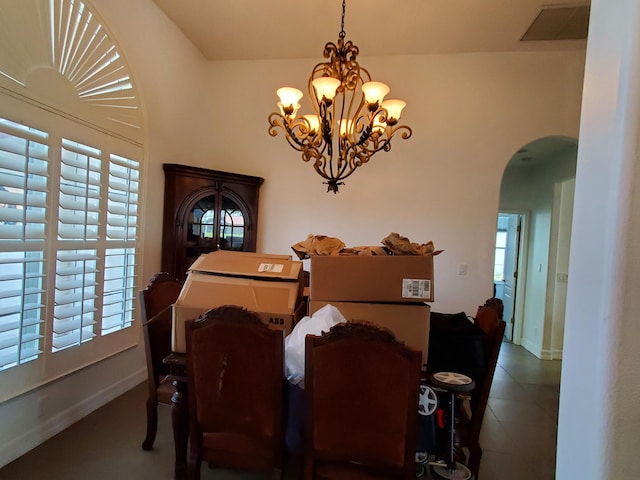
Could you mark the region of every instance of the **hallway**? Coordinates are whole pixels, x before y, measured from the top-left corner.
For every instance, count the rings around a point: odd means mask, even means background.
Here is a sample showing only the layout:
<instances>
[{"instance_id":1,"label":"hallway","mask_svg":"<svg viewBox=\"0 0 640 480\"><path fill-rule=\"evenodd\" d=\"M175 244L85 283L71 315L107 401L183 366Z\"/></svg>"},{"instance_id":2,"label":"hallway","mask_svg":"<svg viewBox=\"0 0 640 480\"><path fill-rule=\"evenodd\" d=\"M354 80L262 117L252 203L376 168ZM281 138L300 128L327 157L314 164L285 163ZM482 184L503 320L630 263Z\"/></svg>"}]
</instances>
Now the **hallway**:
<instances>
[{"instance_id":1,"label":"hallway","mask_svg":"<svg viewBox=\"0 0 640 480\"><path fill-rule=\"evenodd\" d=\"M482 429L480 442L484 452L481 467L480 479L487 480L517 479L522 480L554 480L559 392L561 361L540 360L523 348L509 343L503 343L491 391L489 402Z\"/></svg>"}]
</instances>

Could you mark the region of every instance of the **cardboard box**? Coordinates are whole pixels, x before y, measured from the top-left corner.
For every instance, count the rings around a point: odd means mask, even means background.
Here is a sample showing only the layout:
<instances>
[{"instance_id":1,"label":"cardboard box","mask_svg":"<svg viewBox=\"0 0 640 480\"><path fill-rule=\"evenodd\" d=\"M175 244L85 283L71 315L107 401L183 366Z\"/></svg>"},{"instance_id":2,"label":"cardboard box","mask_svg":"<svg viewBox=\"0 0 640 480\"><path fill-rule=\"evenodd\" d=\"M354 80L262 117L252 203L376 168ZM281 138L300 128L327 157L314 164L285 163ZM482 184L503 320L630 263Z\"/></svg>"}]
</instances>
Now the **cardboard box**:
<instances>
[{"instance_id":1,"label":"cardboard box","mask_svg":"<svg viewBox=\"0 0 640 480\"><path fill-rule=\"evenodd\" d=\"M290 256L218 251L203 255L197 259L191 267L184 285L177 300L173 306L172 317L172 352L185 353L186 344L184 323L188 320L197 318L209 309L224 305L235 305L243 307L256 313L271 328L282 331L285 336L292 330L296 322L306 314L305 305L302 301L302 262L292 261Z\"/></svg>"},{"instance_id":2,"label":"cardboard box","mask_svg":"<svg viewBox=\"0 0 640 480\"><path fill-rule=\"evenodd\" d=\"M310 300L309 305L309 316L329 303L336 307L348 321L364 320L386 328L393 332L398 340L404 342L408 347L422 352L422 363L426 364L428 354L430 319L430 306L426 304L408 303L401 304L379 303L335 302L318 301Z\"/></svg>"},{"instance_id":3,"label":"cardboard box","mask_svg":"<svg viewBox=\"0 0 640 480\"><path fill-rule=\"evenodd\" d=\"M301 261L293 261L291 255L275 255L219 250L211 253L201 255L189 268L189 273L194 272L204 274L227 275L237 277L245 277L259 279L272 279L300 281L303 271Z\"/></svg>"},{"instance_id":4,"label":"cardboard box","mask_svg":"<svg viewBox=\"0 0 640 480\"><path fill-rule=\"evenodd\" d=\"M421 303L434 301L433 268L433 256L392 255L388 256L311 256L310 277L310 299L319 301L378 302L412 302Z\"/></svg>"}]
</instances>

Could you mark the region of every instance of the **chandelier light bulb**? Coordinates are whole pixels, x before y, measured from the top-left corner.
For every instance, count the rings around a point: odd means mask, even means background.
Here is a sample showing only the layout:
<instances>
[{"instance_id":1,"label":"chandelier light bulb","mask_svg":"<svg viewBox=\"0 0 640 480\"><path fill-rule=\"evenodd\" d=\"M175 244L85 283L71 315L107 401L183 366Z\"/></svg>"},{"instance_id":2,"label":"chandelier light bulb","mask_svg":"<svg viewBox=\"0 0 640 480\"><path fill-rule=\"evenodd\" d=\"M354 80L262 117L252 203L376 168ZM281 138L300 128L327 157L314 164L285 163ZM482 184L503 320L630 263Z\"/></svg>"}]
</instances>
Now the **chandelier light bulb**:
<instances>
[{"instance_id":1,"label":"chandelier light bulb","mask_svg":"<svg viewBox=\"0 0 640 480\"><path fill-rule=\"evenodd\" d=\"M316 115L312 115L308 114L303 116L307 121L309 124L309 132L314 135L319 131L320 121L319 122L319 117Z\"/></svg>"},{"instance_id":2,"label":"chandelier light bulb","mask_svg":"<svg viewBox=\"0 0 640 480\"><path fill-rule=\"evenodd\" d=\"M365 96L365 101L368 103L370 111L374 111L378 109L383 100L385 95L387 95L390 91L390 89L385 83L372 81L371 82L367 82L362 85L362 90Z\"/></svg>"},{"instance_id":3,"label":"chandelier light bulb","mask_svg":"<svg viewBox=\"0 0 640 480\"><path fill-rule=\"evenodd\" d=\"M315 90L316 96L318 103L324 102L330 104L336 96L337 89L340 87L341 83L337 78L329 77L320 77L313 80L312 84Z\"/></svg>"},{"instance_id":4,"label":"chandelier light bulb","mask_svg":"<svg viewBox=\"0 0 640 480\"><path fill-rule=\"evenodd\" d=\"M280 99L280 103L278 105L283 113L283 115L295 115L295 112L300 108L299 101L303 96L303 92L298 89L291 87L281 87L276 92Z\"/></svg>"},{"instance_id":5,"label":"chandelier light bulb","mask_svg":"<svg viewBox=\"0 0 640 480\"><path fill-rule=\"evenodd\" d=\"M401 113L406 104L407 103L401 100L393 99L395 100L387 100L382 102L381 107L387 111L387 125L395 125L400 118Z\"/></svg>"},{"instance_id":6,"label":"chandelier light bulb","mask_svg":"<svg viewBox=\"0 0 640 480\"><path fill-rule=\"evenodd\" d=\"M380 115L376 115L373 122L372 128L372 132L375 134L382 135L385 131L386 127L385 123L380 120Z\"/></svg>"},{"instance_id":7,"label":"chandelier light bulb","mask_svg":"<svg viewBox=\"0 0 640 480\"><path fill-rule=\"evenodd\" d=\"M341 137L348 136L352 132L353 120L349 119L341 119L339 122L339 132Z\"/></svg>"}]
</instances>

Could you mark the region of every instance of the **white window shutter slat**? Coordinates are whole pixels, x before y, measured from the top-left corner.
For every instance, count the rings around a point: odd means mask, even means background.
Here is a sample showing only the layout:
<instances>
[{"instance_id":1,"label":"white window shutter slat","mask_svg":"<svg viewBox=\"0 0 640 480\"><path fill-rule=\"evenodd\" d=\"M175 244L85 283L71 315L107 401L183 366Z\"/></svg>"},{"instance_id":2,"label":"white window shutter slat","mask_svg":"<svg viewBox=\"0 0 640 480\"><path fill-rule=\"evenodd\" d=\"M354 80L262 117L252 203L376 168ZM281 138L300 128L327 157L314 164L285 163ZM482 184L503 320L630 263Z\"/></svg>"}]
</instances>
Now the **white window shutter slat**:
<instances>
[{"instance_id":1,"label":"white window shutter slat","mask_svg":"<svg viewBox=\"0 0 640 480\"><path fill-rule=\"evenodd\" d=\"M0 243L3 247L0 257L0 370L34 359L42 350L42 321L46 304L44 243L46 230L48 183L47 175L49 158L48 134L5 119L0 119L0 205Z\"/></svg>"},{"instance_id":2,"label":"white window shutter slat","mask_svg":"<svg viewBox=\"0 0 640 480\"><path fill-rule=\"evenodd\" d=\"M96 290L98 286L97 275L97 262L99 257L96 250L60 250L57 255L55 283L55 301L53 325L53 338L54 352L60 348L55 345L63 345L62 349L77 346L86 341L91 340L94 336L93 326L96 322L96 303L97 297Z\"/></svg>"}]
</instances>

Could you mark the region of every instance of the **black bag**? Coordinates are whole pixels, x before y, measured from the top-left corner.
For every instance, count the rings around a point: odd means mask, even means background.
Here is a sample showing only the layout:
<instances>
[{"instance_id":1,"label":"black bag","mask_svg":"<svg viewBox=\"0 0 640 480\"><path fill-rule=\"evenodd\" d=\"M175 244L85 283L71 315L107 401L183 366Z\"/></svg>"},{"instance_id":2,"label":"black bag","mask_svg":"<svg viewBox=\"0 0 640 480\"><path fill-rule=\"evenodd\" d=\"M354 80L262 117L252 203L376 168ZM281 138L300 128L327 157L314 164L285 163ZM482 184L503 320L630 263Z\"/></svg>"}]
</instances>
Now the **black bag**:
<instances>
[{"instance_id":1,"label":"black bag","mask_svg":"<svg viewBox=\"0 0 640 480\"><path fill-rule=\"evenodd\" d=\"M430 319L429 345L427 363L427 372L432 373L443 371L448 371L460 373L469 376L475 381L477 386L481 384L486 369L484 351L484 332L472 322L464 312L452 314L431 312Z\"/></svg>"}]
</instances>

